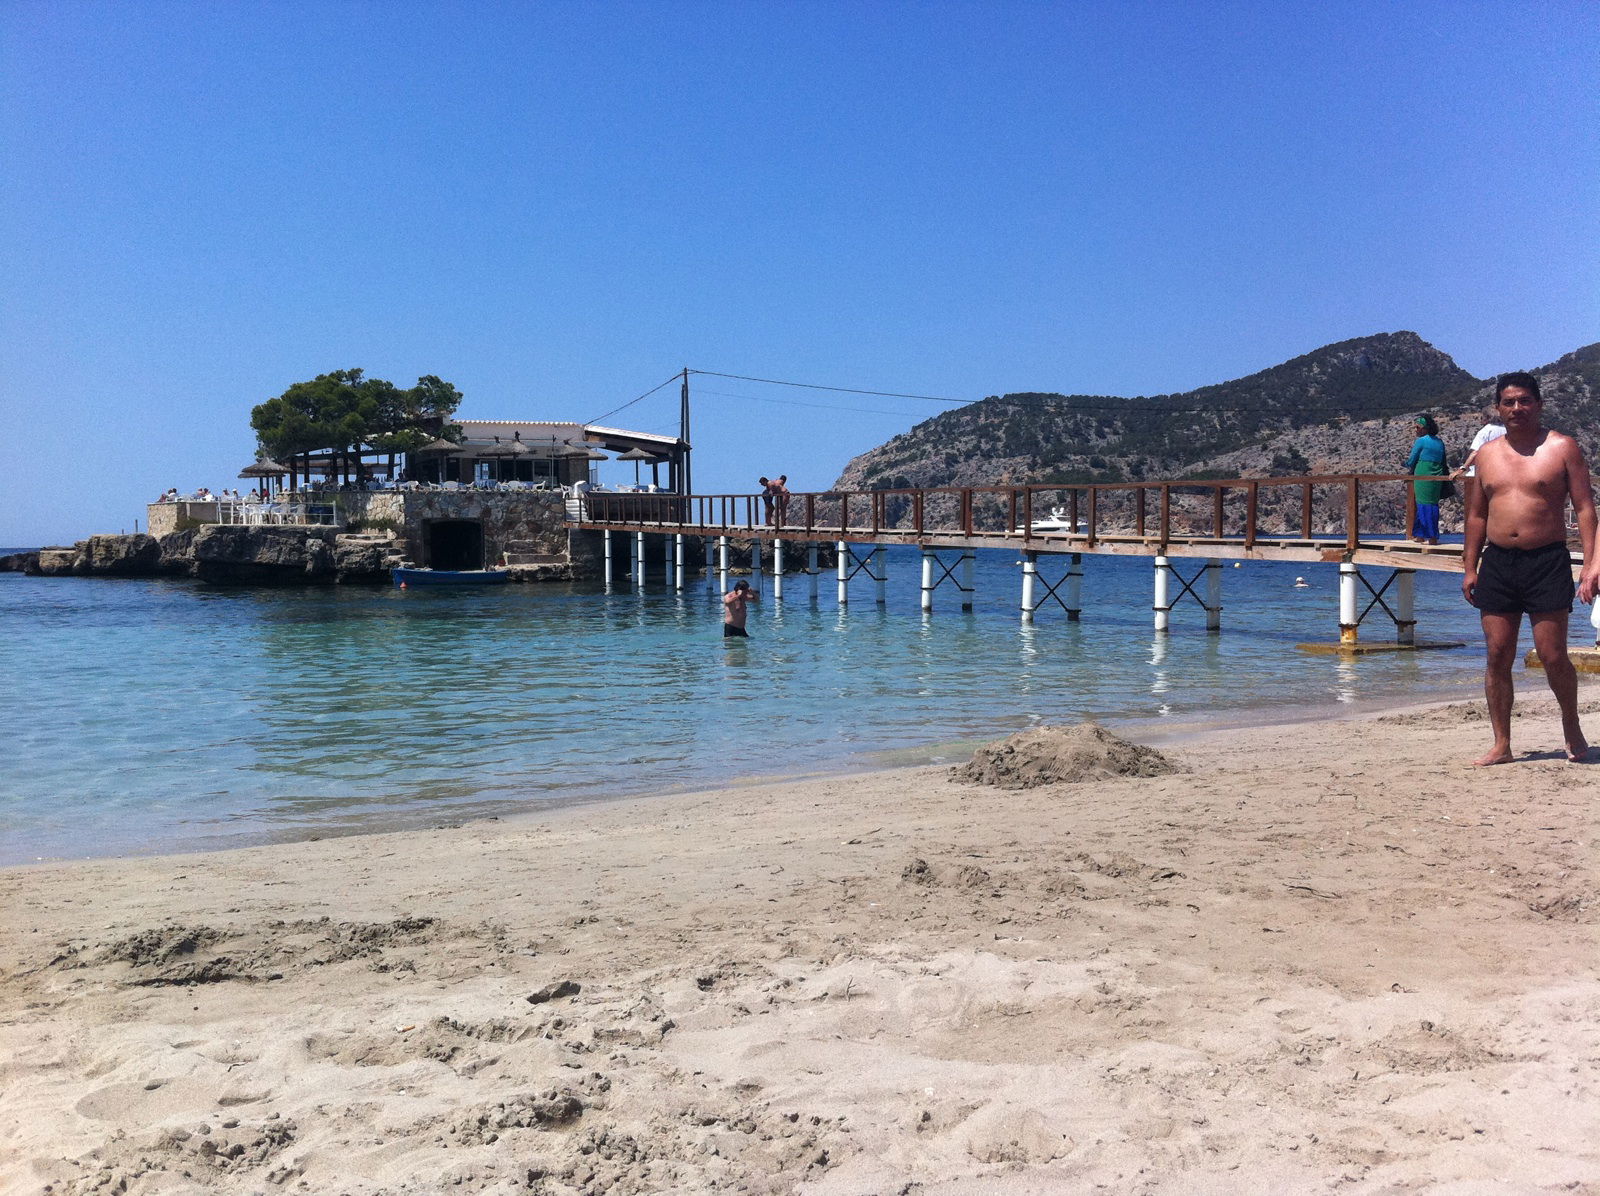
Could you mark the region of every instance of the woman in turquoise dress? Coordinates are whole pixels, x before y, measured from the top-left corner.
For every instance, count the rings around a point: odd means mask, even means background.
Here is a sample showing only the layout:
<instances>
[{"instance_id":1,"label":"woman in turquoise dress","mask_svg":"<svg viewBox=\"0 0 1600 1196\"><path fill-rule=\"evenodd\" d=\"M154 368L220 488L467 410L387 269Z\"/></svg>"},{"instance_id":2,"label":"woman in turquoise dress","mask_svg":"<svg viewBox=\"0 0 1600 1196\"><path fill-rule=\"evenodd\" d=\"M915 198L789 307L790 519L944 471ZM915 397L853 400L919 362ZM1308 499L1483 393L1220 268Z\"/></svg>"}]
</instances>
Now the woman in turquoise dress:
<instances>
[{"instance_id":1,"label":"woman in turquoise dress","mask_svg":"<svg viewBox=\"0 0 1600 1196\"><path fill-rule=\"evenodd\" d=\"M1415 419L1416 430L1414 442L1404 467L1406 473L1418 476L1439 477L1441 481L1418 481L1414 483L1416 512L1410 538L1423 543L1434 544L1439 543L1439 505L1444 478L1448 473L1445 448L1433 416L1423 415Z\"/></svg>"}]
</instances>

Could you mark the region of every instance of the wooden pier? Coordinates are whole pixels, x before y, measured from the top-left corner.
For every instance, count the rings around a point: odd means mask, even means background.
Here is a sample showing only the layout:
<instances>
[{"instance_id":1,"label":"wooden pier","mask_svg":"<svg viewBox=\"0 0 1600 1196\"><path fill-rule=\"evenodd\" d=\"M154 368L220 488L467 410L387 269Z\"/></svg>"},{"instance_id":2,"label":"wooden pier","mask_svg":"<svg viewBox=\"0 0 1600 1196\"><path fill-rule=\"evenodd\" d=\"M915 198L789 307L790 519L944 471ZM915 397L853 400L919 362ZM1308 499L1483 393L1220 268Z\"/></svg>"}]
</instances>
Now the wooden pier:
<instances>
[{"instance_id":1,"label":"wooden pier","mask_svg":"<svg viewBox=\"0 0 1600 1196\"><path fill-rule=\"evenodd\" d=\"M611 576L613 534L632 538L633 574L642 580L645 535L674 536L668 569L682 589L685 539L704 539L707 568L727 578L730 539L771 546L781 580L784 549L806 550L812 596L816 594L815 544L830 541L838 552L837 583L841 605L849 601L848 581L865 573L884 592L878 548L909 545L922 551L922 607L932 610L933 592L947 582L963 592L963 607L971 608L971 553L987 548L1022 554L1021 616L1026 619L1053 600L1074 620L1081 615L1082 558L1096 554L1152 557L1154 629L1166 632L1170 610L1187 597L1205 608L1207 630L1221 629L1221 562L1228 560L1286 561L1339 567L1339 639L1326 650L1364 652L1381 648L1377 642L1359 643L1359 626L1377 611L1387 616L1395 630L1387 649L1443 646L1416 639L1412 595L1415 571L1461 572L1461 544L1424 545L1405 538L1415 511L1413 481L1432 480L1397 473L1283 478L1201 479L1125 483L1001 485L797 493L770 503L760 494L589 493L576 514L579 528L605 533L608 582ZM1194 577L1185 578L1174 559L1204 560ZM1363 571L1391 571L1378 586ZM1060 577L1048 579L1046 566L1065 565Z\"/></svg>"}]
</instances>

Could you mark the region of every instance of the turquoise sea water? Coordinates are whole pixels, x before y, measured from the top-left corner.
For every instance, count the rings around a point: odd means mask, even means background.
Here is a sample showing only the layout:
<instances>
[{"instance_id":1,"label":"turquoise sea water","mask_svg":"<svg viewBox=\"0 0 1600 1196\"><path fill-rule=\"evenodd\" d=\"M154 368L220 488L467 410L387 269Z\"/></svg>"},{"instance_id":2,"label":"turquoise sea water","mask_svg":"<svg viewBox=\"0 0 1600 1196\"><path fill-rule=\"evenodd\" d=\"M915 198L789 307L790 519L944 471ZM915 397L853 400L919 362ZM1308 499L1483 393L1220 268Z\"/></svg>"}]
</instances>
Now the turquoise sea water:
<instances>
[{"instance_id":1,"label":"turquoise sea water","mask_svg":"<svg viewBox=\"0 0 1600 1196\"><path fill-rule=\"evenodd\" d=\"M0 862L198 848L451 821L557 802L677 791L765 777L955 757L962 745L1038 723L1093 717L1175 723L1296 717L1320 708L1450 697L1477 691L1482 662L1474 614L1461 603L1453 574L1417 574L1418 629L1425 637L1466 639L1468 649L1339 660L1295 651L1295 642L1336 639L1335 570L1330 566L1252 563L1224 570L1224 633L1208 637L1198 605L1179 605L1167 637L1151 632L1151 565L1145 558L1086 557L1082 623L1048 607L1030 627L1018 620L1019 574L1014 553L980 553L977 610L963 615L948 583L927 618L917 608L917 555L891 552L888 606L876 606L871 583L858 579L842 611L826 573L814 606L803 578L786 578L787 601L753 607L750 642L721 640L719 599L695 576L681 595L655 577L639 591L581 586L506 586L483 590L363 588L225 589L178 581L0 578L0 708L8 741L0 784ZM1572 640L1588 640L1587 609L1579 608ZM1391 630L1370 623L1367 638L1391 638Z\"/></svg>"}]
</instances>

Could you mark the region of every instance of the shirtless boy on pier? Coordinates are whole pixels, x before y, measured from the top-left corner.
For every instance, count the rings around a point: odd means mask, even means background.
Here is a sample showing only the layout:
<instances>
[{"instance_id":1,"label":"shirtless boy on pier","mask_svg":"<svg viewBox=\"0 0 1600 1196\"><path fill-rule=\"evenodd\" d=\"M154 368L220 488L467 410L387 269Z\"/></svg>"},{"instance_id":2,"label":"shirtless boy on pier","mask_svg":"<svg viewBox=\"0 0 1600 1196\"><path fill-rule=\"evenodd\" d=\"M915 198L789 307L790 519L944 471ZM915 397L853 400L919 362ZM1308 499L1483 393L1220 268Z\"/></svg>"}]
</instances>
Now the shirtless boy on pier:
<instances>
[{"instance_id":1,"label":"shirtless boy on pier","mask_svg":"<svg viewBox=\"0 0 1600 1196\"><path fill-rule=\"evenodd\" d=\"M1499 378L1495 402L1507 432L1478 451L1476 485L1467 488L1463 595L1480 610L1487 648L1485 691L1494 744L1476 766L1511 763L1510 725L1514 694L1512 676L1522 615L1526 612L1532 625L1534 645L1560 709L1567 758L1575 762L1585 760L1589 749L1578 720L1576 673L1567 653L1568 622L1574 596L1588 604L1600 588L1600 545L1596 542L1597 518L1589 471L1580 448L1571 438L1541 426L1542 400L1536 378L1520 371ZM1569 500L1576 514L1584 565L1575 591L1572 579L1565 515Z\"/></svg>"}]
</instances>

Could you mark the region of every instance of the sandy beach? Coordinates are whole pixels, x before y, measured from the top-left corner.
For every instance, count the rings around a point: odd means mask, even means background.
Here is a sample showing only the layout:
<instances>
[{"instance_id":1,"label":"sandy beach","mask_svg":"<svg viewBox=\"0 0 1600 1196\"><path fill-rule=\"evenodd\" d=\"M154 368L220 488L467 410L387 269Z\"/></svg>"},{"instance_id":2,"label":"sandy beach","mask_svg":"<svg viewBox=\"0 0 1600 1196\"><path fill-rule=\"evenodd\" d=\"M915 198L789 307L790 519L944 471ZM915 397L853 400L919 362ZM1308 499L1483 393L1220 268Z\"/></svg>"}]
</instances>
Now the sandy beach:
<instances>
[{"instance_id":1,"label":"sandy beach","mask_svg":"<svg viewBox=\"0 0 1600 1196\"><path fill-rule=\"evenodd\" d=\"M521 820L195 855L29 867L0 871L0 1191L65 1193L880 1193L1600 1191L1600 765L1567 765L1547 699L1519 704L1516 765L1479 771L1465 765L1488 744L1479 703L1308 724L1211 732L1159 749L1179 771L1011 789L956 783L947 768L924 768L606 804ZM1600 731L1593 687L1583 691L1591 735Z\"/></svg>"}]
</instances>

